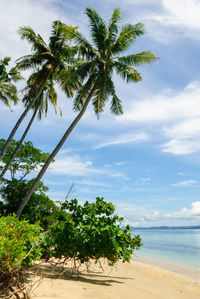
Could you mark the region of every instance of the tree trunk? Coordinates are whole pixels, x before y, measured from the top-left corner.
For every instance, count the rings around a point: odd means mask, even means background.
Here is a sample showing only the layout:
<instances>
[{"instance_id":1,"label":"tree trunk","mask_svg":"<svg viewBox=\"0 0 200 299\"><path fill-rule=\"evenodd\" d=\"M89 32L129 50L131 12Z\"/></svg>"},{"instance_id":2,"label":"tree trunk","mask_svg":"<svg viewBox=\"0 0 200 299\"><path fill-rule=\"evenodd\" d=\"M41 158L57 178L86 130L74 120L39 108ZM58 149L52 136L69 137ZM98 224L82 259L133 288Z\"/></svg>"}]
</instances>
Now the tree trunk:
<instances>
[{"instance_id":1,"label":"tree trunk","mask_svg":"<svg viewBox=\"0 0 200 299\"><path fill-rule=\"evenodd\" d=\"M69 127L49 157L41 170L35 180L33 184L22 201L17 211L18 218L20 216L24 208L34 191L41 179L45 173L50 164L66 140L82 117L85 112L88 105L96 89L96 84L95 84L83 106L83 107L79 113Z\"/></svg>"},{"instance_id":2,"label":"tree trunk","mask_svg":"<svg viewBox=\"0 0 200 299\"><path fill-rule=\"evenodd\" d=\"M44 82L44 83L40 89L37 95L29 104L20 117L15 125L8 138L0 154L0 160L1 162L2 158L6 151L17 130L20 125L24 119L28 112L36 101L44 89L47 81L50 75L50 71L49 73L48 71L47 76Z\"/></svg>"},{"instance_id":3,"label":"tree trunk","mask_svg":"<svg viewBox=\"0 0 200 299\"><path fill-rule=\"evenodd\" d=\"M12 162L16 156L26 136L34 120L38 110L38 107L35 109L30 121L29 122L27 127L19 142L12 155L9 161L4 168L1 174L0 175L0 182L1 180L8 169Z\"/></svg>"}]
</instances>

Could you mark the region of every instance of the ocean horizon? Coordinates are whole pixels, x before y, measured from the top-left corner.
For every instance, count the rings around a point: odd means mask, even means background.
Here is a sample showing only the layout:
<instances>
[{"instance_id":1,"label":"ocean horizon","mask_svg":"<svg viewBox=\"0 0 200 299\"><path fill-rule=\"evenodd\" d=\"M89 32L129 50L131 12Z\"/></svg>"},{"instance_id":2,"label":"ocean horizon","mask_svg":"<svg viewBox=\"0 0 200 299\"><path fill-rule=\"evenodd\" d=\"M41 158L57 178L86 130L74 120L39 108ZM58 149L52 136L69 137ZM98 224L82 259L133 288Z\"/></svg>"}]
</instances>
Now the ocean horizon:
<instances>
[{"instance_id":1,"label":"ocean horizon","mask_svg":"<svg viewBox=\"0 0 200 299\"><path fill-rule=\"evenodd\" d=\"M134 235L139 234L142 240L143 245L140 250L136 251L135 255L142 258L142 257L149 258L162 261L169 264L175 264L179 266L189 268L194 270L200 272L200 228L180 228L173 228L167 227L163 228L159 227L147 228L143 228L134 228Z\"/></svg>"}]
</instances>

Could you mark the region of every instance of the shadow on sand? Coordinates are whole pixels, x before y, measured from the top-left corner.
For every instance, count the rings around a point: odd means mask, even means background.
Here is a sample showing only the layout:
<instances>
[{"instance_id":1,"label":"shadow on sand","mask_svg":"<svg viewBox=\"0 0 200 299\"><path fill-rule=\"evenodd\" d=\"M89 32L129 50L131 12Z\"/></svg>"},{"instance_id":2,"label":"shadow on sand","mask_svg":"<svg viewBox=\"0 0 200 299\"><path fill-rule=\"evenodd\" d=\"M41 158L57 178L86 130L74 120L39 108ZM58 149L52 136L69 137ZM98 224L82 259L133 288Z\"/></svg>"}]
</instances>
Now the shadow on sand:
<instances>
[{"instance_id":1,"label":"shadow on sand","mask_svg":"<svg viewBox=\"0 0 200 299\"><path fill-rule=\"evenodd\" d=\"M91 269L90 269L89 273L85 270L79 271L81 270L75 272L72 268L68 267L58 266L53 266L53 268L50 264L46 264L42 263L44 264L38 264L31 268L29 272L30 276L38 276L42 278L57 279L80 281L86 283L98 285L110 286L115 283L119 284L123 283L123 280L134 280L134 278L123 277L119 276L111 276L112 270L109 273L105 275L106 274L102 271L95 271Z\"/></svg>"}]
</instances>

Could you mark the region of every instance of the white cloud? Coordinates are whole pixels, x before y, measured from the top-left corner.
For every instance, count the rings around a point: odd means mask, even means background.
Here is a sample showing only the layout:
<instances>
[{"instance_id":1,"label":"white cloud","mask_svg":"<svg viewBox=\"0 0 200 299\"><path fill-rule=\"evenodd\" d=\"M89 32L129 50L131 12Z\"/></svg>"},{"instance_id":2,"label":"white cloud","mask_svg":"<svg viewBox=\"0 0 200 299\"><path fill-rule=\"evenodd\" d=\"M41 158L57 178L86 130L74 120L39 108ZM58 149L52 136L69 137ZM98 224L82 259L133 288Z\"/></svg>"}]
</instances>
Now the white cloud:
<instances>
[{"instance_id":1,"label":"white cloud","mask_svg":"<svg viewBox=\"0 0 200 299\"><path fill-rule=\"evenodd\" d=\"M176 26L183 27L191 29L196 29L200 30L200 17L199 19L200 11L200 5L199 1L195 0L175 0L177 1L171 0L162 0L162 4L164 8L168 13L162 21L161 21L163 25L168 25L168 24Z\"/></svg>"},{"instance_id":2,"label":"white cloud","mask_svg":"<svg viewBox=\"0 0 200 299\"><path fill-rule=\"evenodd\" d=\"M168 213L164 214L164 217L170 219L174 219L172 218L179 219L185 219L190 220L197 217L200 217L200 201L196 201L191 204L191 208L189 208L189 209L185 207L179 211L177 212Z\"/></svg>"},{"instance_id":3,"label":"white cloud","mask_svg":"<svg viewBox=\"0 0 200 299\"><path fill-rule=\"evenodd\" d=\"M133 101L132 107L129 107L128 112L125 112L122 116L117 119L120 121L124 121L143 123L167 122L179 119L188 119L192 117L200 117L200 109L196 109L200 107L200 86L199 82L192 82L181 92L174 95L164 92L156 96L154 95L148 99L138 102Z\"/></svg>"},{"instance_id":4,"label":"white cloud","mask_svg":"<svg viewBox=\"0 0 200 299\"><path fill-rule=\"evenodd\" d=\"M118 172L112 171L107 173L110 175L108 176L113 177L115 177L123 179L128 181L129 179L130 181L130 177L129 177L122 172Z\"/></svg>"},{"instance_id":5,"label":"white cloud","mask_svg":"<svg viewBox=\"0 0 200 299\"><path fill-rule=\"evenodd\" d=\"M155 221L159 219L160 219L161 215L160 211L155 211L151 213L152 214L146 213L144 216L144 220L149 221Z\"/></svg>"},{"instance_id":6,"label":"white cloud","mask_svg":"<svg viewBox=\"0 0 200 299\"><path fill-rule=\"evenodd\" d=\"M182 136L182 138L190 138L191 136L195 137L199 137L200 135L200 118L196 118L189 120L176 124L173 126L169 128L165 128L165 134L170 137Z\"/></svg>"},{"instance_id":7,"label":"white cloud","mask_svg":"<svg viewBox=\"0 0 200 299\"><path fill-rule=\"evenodd\" d=\"M91 165L94 164L90 161L82 161L79 155L73 155L69 156L59 155L55 162L51 164L47 172L47 173L57 175L69 175L73 177L74 176L84 176L93 173L98 173L101 171L96 169Z\"/></svg>"},{"instance_id":8,"label":"white cloud","mask_svg":"<svg viewBox=\"0 0 200 299\"><path fill-rule=\"evenodd\" d=\"M20 26L29 26L33 27L35 31L41 34L45 39L49 34L50 26L53 20L58 19L59 15L55 8L52 9L53 5L53 1L48 1L44 0L38 1L39 0L34 1L26 0L14 1L0 0L1 7L0 14L0 25L2 29L0 35L0 39L4 41L1 45L0 54L2 56L7 55L16 58L25 54L30 50L26 42L20 41L19 35L16 32Z\"/></svg>"},{"instance_id":9,"label":"white cloud","mask_svg":"<svg viewBox=\"0 0 200 299\"><path fill-rule=\"evenodd\" d=\"M174 125L170 127L164 129L164 132L166 136L171 138L171 140L163 145L163 150L164 152L168 152L176 154L188 154L196 152L200 150L200 118L193 118L193 119L181 122Z\"/></svg>"},{"instance_id":10,"label":"white cloud","mask_svg":"<svg viewBox=\"0 0 200 299\"><path fill-rule=\"evenodd\" d=\"M127 162L123 161L118 161L120 162L116 162L115 165L118 166L122 166L127 164Z\"/></svg>"},{"instance_id":11,"label":"white cloud","mask_svg":"<svg viewBox=\"0 0 200 299\"><path fill-rule=\"evenodd\" d=\"M74 177L80 177L84 176L89 177L89 176L93 178L93 180L90 179L77 181L78 184L100 186L110 186L99 180L98 176L101 176L109 178L116 178L126 180L126 181L131 179L123 172L120 172L111 167L94 167L93 162L77 154L73 155L67 154L64 149L61 153L59 153L55 160L55 162L50 165L47 171L47 174L57 175L68 176L74 179ZM52 185L57 185L54 183L50 180L47 179L47 182L52 182Z\"/></svg>"},{"instance_id":12,"label":"white cloud","mask_svg":"<svg viewBox=\"0 0 200 299\"><path fill-rule=\"evenodd\" d=\"M148 221L157 221L161 219L170 220L176 219L177 220L195 220L197 217L200 221L200 201L195 201L197 202L192 202L191 207L192 208L187 208L185 207L180 210L181 211L170 212L164 213L160 211L157 211L152 214L147 213L144 218Z\"/></svg>"},{"instance_id":13,"label":"white cloud","mask_svg":"<svg viewBox=\"0 0 200 299\"><path fill-rule=\"evenodd\" d=\"M194 153L200 151L200 86L200 82L195 81L189 84L180 92L175 95L163 92L155 97L152 97L141 102L134 102L127 112L119 118L119 122L128 123L141 124L146 125L146 129L151 131L152 138L161 139L165 140L161 146L162 151L178 155L182 155Z\"/></svg>"},{"instance_id":14,"label":"white cloud","mask_svg":"<svg viewBox=\"0 0 200 299\"><path fill-rule=\"evenodd\" d=\"M199 1L193 0L163 0L159 2L160 6L154 7L154 10L149 11L145 15L141 15L142 20L147 24L148 32L153 38L160 42L164 43L168 43L174 39L175 40L177 36L181 37L184 35L190 38L200 39L200 17L199 19L200 11L200 5Z\"/></svg>"},{"instance_id":15,"label":"white cloud","mask_svg":"<svg viewBox=\"0 0 200 299\"><path fill-rule=\"evenodd\" d=\"M183 180L185 181L181 181L177 183L171 184L171 186L176 187L184 187L185 186L186 187L191 186L197 183L197 181L195 180Z\"/></svg>"},{"instance_id":16,"label":"white cloud","mask_svg":"<svg viewBox=\"0 0 200 299\"><path fill-rule=\"evenodd\" d=\"M129 224L135 226L143 226L166 225L181 225L187 225L184 221L191 221L192 225L198 225L200 218L200 201L196 201L191 203L191 207L188 208L184 207L177 211L170 212L166 211L158 210L153 210L151 206L143 205L143 206L130 203L122 202L118 202L116 205L116 210L117 214L124 217L124 224Z\"/></svg>"},{"instance_id":17,"label":"white cloud","mask_svg":"<svg viewBox=\"0 0 200 299\"><path fill-rule=\"evenodd\" d=\"M191 171L188 171L184 172L178 172L178 175L181 176L191 176L192 174L192 172Z\"/></svg>"},{"instance_id":18,"label":"white cloud","mask_svg":"<svg viewBox=\"0 0 200 299\"><path fill-rule=\"evenodd\" d=\"M137 179L136 183L137 181L137 184L142 185L146 185L150 184L150 183L152 179L149 177L139 177L141 178Z\"/></svg>"},{"instance_id":19,"label":"white cloud","mask_svg":"<svg viewBox=\"0 0 200 299\"><path fill-rule=\"evenodd\" d=\"M143 216L146 210L144 207L138 206L134 204L125 202L116 202L118 203L114 204L116 208L116 213L121 216L124 217L124 225L127 224L134 226L140 223L144 220Z\"/></svg>"},{"instance_id":20,"label":"white cloud","mask_svg":"<svg viewBox=\"0 0 200 299\"><path fill-rule=\"evenodd\" d=\"M116 145L124 144L137 143L144 142L150 139L150 136L143 132L137 133L133 132L133 133L124 134L113 138L113 137L108 139L94 147L94 149L99 149L105 147Z\"/></svg>"},{"instance_id":21,"label":"white cloud","mask_svg":"<svg viewBox=\"0 0 200 299\"><path fill-rule=\"evenodd\" d=\"M199 141L200 143L200 138L193 140L195 139L187 139L179 137L180 138L175 138L170 140L170 141L163 144L162 149L163 147L162 151L165 152L171 153L175 155L182 155L191 154L199 151L200 150L200 146Z\"/></svg>"}]
</instances>

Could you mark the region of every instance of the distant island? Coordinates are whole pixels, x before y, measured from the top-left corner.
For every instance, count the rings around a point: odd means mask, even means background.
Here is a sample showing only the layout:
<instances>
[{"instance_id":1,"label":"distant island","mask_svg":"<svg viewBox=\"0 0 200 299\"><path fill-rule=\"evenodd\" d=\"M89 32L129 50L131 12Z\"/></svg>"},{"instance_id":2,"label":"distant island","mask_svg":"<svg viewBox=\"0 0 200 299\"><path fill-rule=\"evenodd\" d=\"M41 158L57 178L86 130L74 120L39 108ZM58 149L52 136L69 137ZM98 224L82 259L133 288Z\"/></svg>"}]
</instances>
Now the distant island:
<instances>
[{"instance_id":1,"label":"distant island","mask_svg":"<svg viewBox=\"0 0 200 299\"><path fill-rule=\"evenodd\" d=\"M145 230L156 229L200 229L200 225L196 226L159 226L143 227L135 227L131 226L131 229L138 230L143 230L147 229Z\"/></svg>"}]
</instances>

